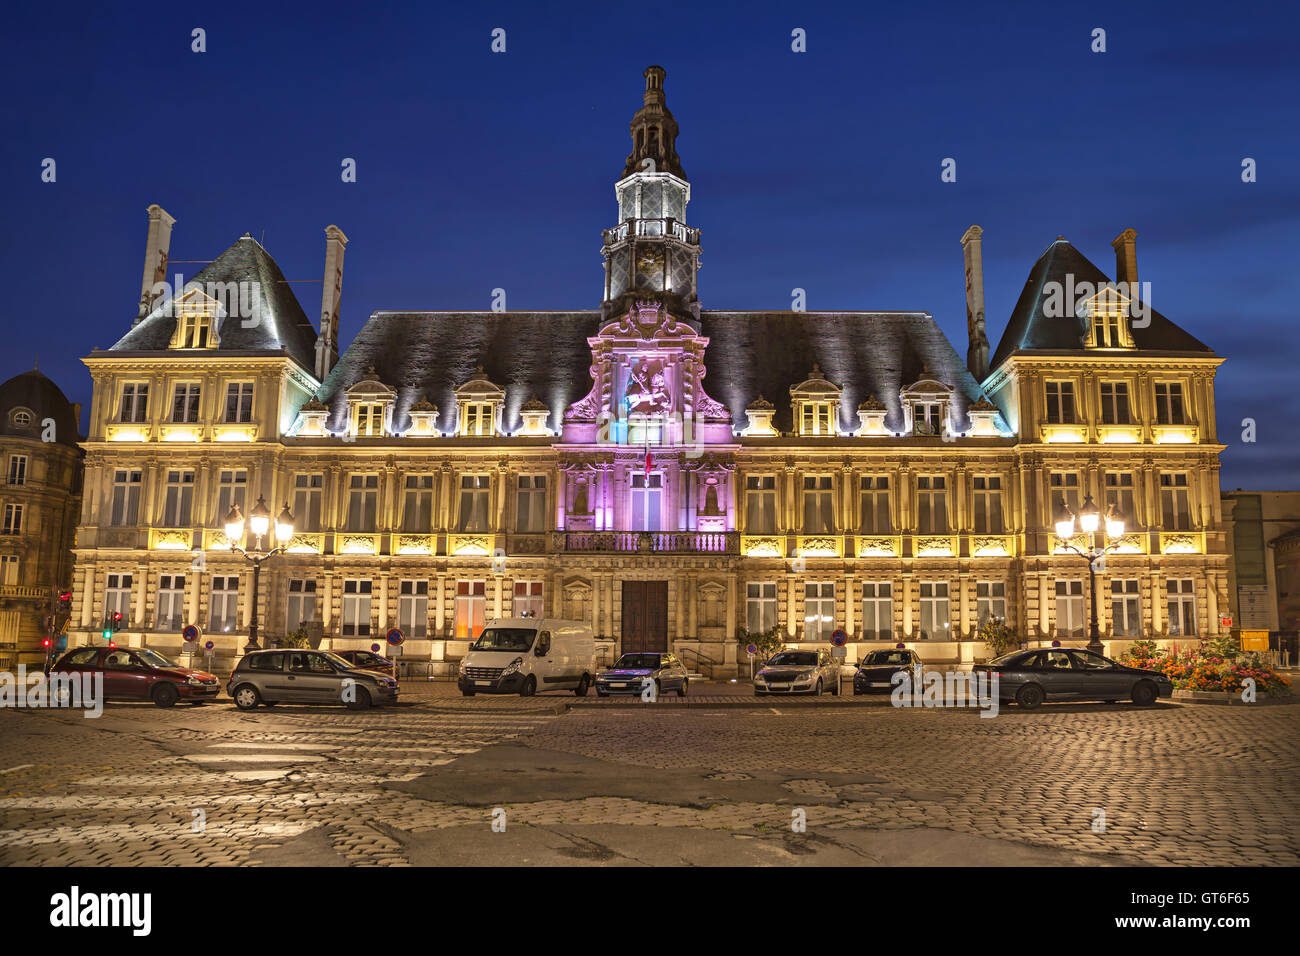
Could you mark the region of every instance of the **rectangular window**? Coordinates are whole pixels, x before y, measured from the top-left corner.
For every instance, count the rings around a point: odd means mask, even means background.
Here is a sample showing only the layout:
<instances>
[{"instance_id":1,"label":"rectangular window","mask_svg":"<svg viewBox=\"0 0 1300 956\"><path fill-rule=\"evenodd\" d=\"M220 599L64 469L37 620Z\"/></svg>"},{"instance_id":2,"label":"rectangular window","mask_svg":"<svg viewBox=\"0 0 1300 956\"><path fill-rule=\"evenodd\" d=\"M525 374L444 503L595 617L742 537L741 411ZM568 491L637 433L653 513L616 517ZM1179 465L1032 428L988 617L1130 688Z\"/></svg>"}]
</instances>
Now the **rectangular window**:
<instances>
[{"instance_id":1,"label":"rectangular window","mask_svg":"<svg viewBox=\"0 0 1300 956\"><path fill-rule=\"evenodd\" d=\"M1074 639L1083 638L1085 631L1084 585L1083 580L1057 580L1055 584L1056 602L1056 625L1058 637Z\"/></svg>"},{"instance_id":2,"label":"rectangular window","mask_svg":"<svg viewBox=\"0 0 1300 956\"><path fill-rule=\"evenodd\" d=\"M860 640L893 640L893 617L892 586L890 582L864 582L862 588L862 624Z\"/></svg>"},{"instance_id":3,"label":"rectangular window","mask_svg":"<svg viewBox=\"0 0 1300 956\"><path fill-rule=\"evenodd\" d=\"M1107 507L1114 505L1120 514L1132 528L1135 516L1135 506L1134 475L1130 472L1105 472L1105 503Z\"/></svg>"},{"instance_id":4,"label":"rectangular window","mask_svg":"<svg viewBox=\"0 0 1300 956\"><path fill-rule=\"evenodd\" d=\"M1188 637L1197 635L1194 580L1190 579L1169 579L1166 584L1167 598L1167 610L1169 633L1171 637Z\"/></svg>"},{"instance_id":5,"label":"rectangular window","mask_svg":"<svg viewBox=\"0 0 1300 956\"><path fill-rule=\"evenodd\" d=\"M1127 345L1123 330L1124 322L1122 312L1112 307L1103 310L1099 309L1092 315L1093 329L1093 343L1095 347L1106 348L1119 348Z\"/></svg>"},{"instance_id":6,"label":"rectangular window","mask_svg":"<svg viewBox=\"0 0 1300 956\"><path fill-rule=\"evenodd\" d=\"M195 482L195 473L191 471L168 470L166 478L162 526L174 528L185 528L191 526L193 497Z\"/></svg>"},{"instance_id":7,"label":"rectangular window","mask_svg":"<svg viewBox=\"0 0 1300 956\"><path fill-rule=\"evenodd\" d=\"M286 633L292 634L315 619L315 607L317 583L315 579L306 579L296 578L289 581L286 611Z\"/></svg>"},{"instance_id":8,"label":"rectangular window","mask_svg":"<svg viewBox=\"0 0 1300 956\"><path fill-rule=\"evenodd\" d=\"M242 514L247 518L246 496L247 492L247 472L243 470L223 470L218 473L218 493L215 520L218 527L222 527L232 506L237 506Z\"/></svg>"},{"instance_id":9,"label":"rectangular window","mask_svg":"<svg viewBox=\"0 0 1300 956\"><path fill-rule=\"evenodd\" d=\"M468 436L487 437L494 435L493 408L492 403L476 403L470 402L463 405L465 413L465 426L461 433Z\"/></svg>"},{"instance_id":10,"label":"rectangular window","mask_svg":"<svg viewBox=\"0 0 1300 956\"><path fill-rule=\"evenodd\" d=\"M990 619L1005 621L1007 616L1006 595L1006 582L994 581L979 581L977 585L977 624L981 627Z\"/></svg>"},{"instance_id":11,"label":"rectangular window","mask_svg":"<svg viewBox=\"0 0 1300 956\"><path fill-rule=\"evenodd\" d=\"M422 639L428 637L428 580L402 580L400 584L398 606L398 625L406 638Z\"/></svg>"},{"instance_id":12,"label":"rectangular window","mask_svg":"<svg viewBox=\"0 0 1300 956\"><path fill-rule=\"evenodd\" d=\"M946 506L946 478L942 476L917 476L917 533L947 533L949 529Z\"/></svg>"},{"instance_id":13,"label":"rectangular window","mask_svg":"<svg viewBox=\"0 0 1300 956\"><path fill-rule=\"evenodd\" d=\"M1073 514L1077 515L1080 508L1080 497L1079 474L1071 472L1060 472L1052 471L1049 478L1051 511L1049 520L1054 519L1055 513L1063 502Z\"/></svg>"},{"instance_id":14,"label":"rectangular window","mask_svg":"<svg viewBox=\"0 0 1300 956\"><path fill-rule=\"evenodd\" d=\"M26 455L11 455L9 459L8 476L7 483L11 485L24 485L26 482L28 459Z\"/></svg>"},{"instance_id":15,"label":"rectangular window","mask_svg":"<svg viewBox=\"0 0 1300 956\"><path fill-rule=\"evenodd\" d=\"M662 529L663 474L653 473L648 476L640 472L632 475L631 485L630 518L631 527L627 530L637 530L658 531Z\"/></svg>"},{"instance_id":16,"label":"rectangular window","mask_svg":"<svg viewBox=\"0 0 1300 956\"><path fill-rule=\"evenodd\" d=\"M409 532L428 532L433 529L434 515L434 476L430 474L424 475L406 475L405 480L402 526L402 530Z\"/></svg>"},{"instance_id":17,"label":"rectangular window","mask_svg":"<svg viewBox=\"0 0 1300 956\"><path fill-rule=\"evenodd\" d=\"M777 532L776 477L771 475L748 475L745 480L746 533L752 535L773 534Z\"/></svg>"},{"instance_id":18,"label":"rectangular window","mask_svg":"<svg viewBox=\"0 0 1300 956\"><path fill-rule=\"evenodd\" d=\"M378 475L369 475L352 475L349 479L349 493L347 523L346 530L356 532L373 532L377 528Z\"/></svg>"},{"instance_id":19,"label":"rectangular window","mask_svg":"<svg viewBox=\"0 0 1300 956\"><path fill-rule=\"evenodd\" d=\"M214 576L211 583L209 630L215 632L230 632L238 629L238 586L239 578L235 576Z\"/></svg>"},{"instance_id":20,"label":"rectangular window","mask_svg":"<svg viewBox=\"0 0 1300 956\"><path fill-rule=\"evenodd\" d=\"M889 480L888 476L861 476L860 481L860 531L865 534L889 535L892 531L892 523L890 515Z\"/></svg>"},{"instance_id":21,"label":"rectangular window","mask_svg":"<svg viewBox=\"0 0 1300 956\"><path fill-rule=\"evenodd\" d=\"M248 382L229 383L227 390L224 421L228 423L248 423L252 422L253 398L253 383Z\"/></svg>"},{"instance_id":22,"label":"rectangular window","mask_svg":"<svg viewBox=\"0 0 1300 956\"><path fill-rule=\"evenodd\" d=\"M920 640L947 640L951 638L949 587L948 582L920 582Z\"/></svg>"},{"instance_id":23,"label":"rectangular window","mask_svg":"<svg viewBox=\"0 0 1300 956\"><path fill-rule=\"evenodd\" d=\"M803 481L803 529L806 534L833 533L835 527L833 481L832 475L804 476Z\"/></svg>"},{"instance_id":24,"label":"rectangular window","mask_svg":"<svg viewBox=\"0 0 1300 956\"><path fill-rule=\"evenodd\" d=\"M515 581L513 589L513 617L530 617L539 618L544 616L543 593L543 581Z\"/></svg>"},{"instance_id":25,"label":"rectangular window","mask_svg":"<svg viewBox=\"0 0 1300 956\"><path fill-rule=\"evenodd\" d=\"M1183 389L1182 384L1177 382L1159 382L1154 385L1155 392L1157 424L1166 425L1180 425L1185 424Z\"/></svg>"},{"instance_id":26,"label":"rectangular window","mask_svg":"<svg viewBox=\"0 0 1300 956\"><path fill-rule=\"evenodd\" d=\"M294 517L295 530L301 532L321 532L322 526L323 474L296 474L294 482L294 501L292 513Z\"/></svg>"},{"instance_id":27,"label":"rectangular window","mask_svg":"<svg viewBox=\"0 0 1300 956\"><path fill-rule=\"evenodd\" d=\"M835 628L835 587L833 582L810 582L805 584L805 619L804 640L808 642L828 642Z\"/></svg>"},{"instance_id":28,"label":"rectangular window","mask_svg":"<svg viewBox=\"0 0 1300 956\"><path fill-rule=\"evenodd\" d=\"M155 626L156 630L165 630L178 631L186 625L185 596L186 576L177 574L171 575L164 574L159 577Z\"/></svg>"},{"instance_id":29,"label":"rectangular window","mask_svg":"<svg viewBox=\"0 0 1300 956\"><path fill-rule=\"evenodd\" d=\"M148 383L127 383L123 385L119 410L119 421L125 423L147 423L148 392L149 388Z\"/></svg>"},{"instance_id":30,"label":"rectangular window","mask_svg":"<svg viewBox=\"0 0 1300 956\"><path fill-rule=\"evenodd\" d=\"M345 579L342 607L342 636L369 636L371 632L371 605L372 581L368 579Z\"/></svg>"},{"instance_id":31,"label":"rectangular window","mask_svg":"<svg viewBox=\"0 0 1300 956\"><path fill-rule=\"evenodd\" d=\"M20 535L22 531L24 512L24 505L11 503L5 505L3 527L0 531L6 535Z\"/></svg>"},{"instance_id":32,"label":"rectangular window","mask_svg":"<svg viewBox=\"0 0 1300 956\"><path fill-rule=\"evenodd\" d=\"M0 585L15 585L19 583L19 559L17 555L0 555Z\"/></svg>"},{"instance_id":33,"label":"rectangular window","mask_svg":"<svg viewBox=\"0 0 1300 956\"><path fill-rule=\"evenodd\" d=\"M1191 520L1188 475L1184 473L1161 472L1159 477L1162 527L1166 531L1181 530L1190 530Z\"/></svg>"},{"instance_id":34,"label":"rectangular window","mask_svg":"<svg viewBox=\"0 0 1300 956\"><path fill-rule=\"evenodd\" d=\"M915 403L914 408L914 434L921 436L936 436L942 434L942 405L938 403Z\"/></svg>"},{"instance_id":35,"label":"rectangular window","mask_svg":"<svg viewBox=\"0 0 1300 956\"><path fill-rule=\"evenodd\" d=\"M455 638L459 640L476 640L482 632L485 622L486 586L484 581L458 581L454 617Z\"/></svg>"},{"instance_id":36,"label":"rectangular window","mask_svg":"<svg viewBox=\"0 0 1300 956\"><path fill-rule=\"evenodd\" d=\"M546 511L546 498L547 494L546 479L545 475L519 475L517 481L516 510L516 531L520 533L541 533L547 530Z\"/></svg>"},{"instance_id":37,"label":"rectangular window","mask_svg":"<svg viewBox=\"0 0 1300 956\"><path fill-rule=\"evenodd\" d=\"M457 529L461 532L486 532L490 530L489 510L490 506L490 475L462 475L460 483L460 496Z\"/></svg>"},{"instance_id":38,"label":"rectangular window","mask_svg":"<svg viewBox=\"0 0 1300 956\"><path fill-rule=\"evenodd\" d=\"M1103 424L1112 425L1126 425L1130 424L1128 384L1123 382L1102 382L1101 387L1102 419Z\"/></svg>"},{"instance_id":39,"label":"rectangular window","mask_svg":"<svg viewBox=\"0 0 1300 956\"><path fill-rule=\"evenodd\" d=\"M1047 381L1046 387L1047 421L1053 424L1075 424L1074 384L1070 381Z\"/></svg>"},{"instance_id":40,"label":"rectangular window","mask_svg":"<svg viewBox=\"0 0 1300 956\"><path fill-rule=\"evenodd\" d=\"M142 472L135 470L118 470L114 472L110 517L110 524L114 526L136 526L139 522L139 507L142 478Z\"/></svg>"},{"instance_id":41,"label":"rectangular window","mask_svg":"<svg viewBox=\"0 0 1300 956\"><path fill-rule=\"evenodd\" d=\"M994 534L1006 533L1003 517L1003 502L1001 480L1000 476L973 476L974 529L975 533Z\"/></svg>"},{"instance_id":42,"label":"rectangular window","mask_svg":"<svg viewBox=\"0 0 1300 956\"><path fill-rule=\"evenodd\" d=\"M356 435L363 437L375 437L383 435L384 402L378 403L361 403L357 405L357 424Z\"/></svg>"},{"instance_id":43,"label":"rectangular window","mask_svg":"<svg viewBox=\"0 0 1300 956\"><path fill-rule=\"evenodd\" d=\"M746 587L746 629L752 635L766 633L778 624L777 585L773 582L749 582Z\"/></svg>"},{"instance_id":44,"label":"rectangular window","mask_svg":"<svg viewBox=\"0 0 1300 956\"><path fill-rule=\"evenodd\" d=\"M184 312L180 318L181 330L179 338L179 348L207 348L209 343L210 317L206 314Z\"/></svg>"},{"instance_id":45,"label":"rectangular window","mask_svg":"<svg viewBox=\"0 0 1300 956\"><path fill-rule=\"evenodd\" d=\"M1111 579L1112 603L1112 635L1116 637L1131 637L1136 638L1141 636L1140 598L1140 585L1138 579Z\"/></svg>"},{"instance_id":46,"label":"rectangular window","mask_svg":"<svg viewBox=\"0 0 1300 956\"><path fill-rule=\"evenodd\" d=\"M131 604L132 574L107 574L105 598L105 614L106 620L116 613L121 615L121 623L123 627L129 627L131 618Z\"/></svg>"},{"instance_id":47,"label":"rectangular window","mask_svg":"<svg viewBox=\"0 0 1300 956\"><path fill-rule=\"evenodd\" d=\"M801 434L812 436L825 436L833 434L831 427L831 403L805 402L801 406Z\"/></svg>"},{"instance_id":48,"label":"rectangular window","mask_svg":"<svg viewBox=\"0 0 1300 956\"><path fill-rule=\"evenodd\" d=\"M172 423L193 424L199 422L201 392L199 383L177 383L174 388L174 392L171 419Z\"/></svg>"}]
</instances>

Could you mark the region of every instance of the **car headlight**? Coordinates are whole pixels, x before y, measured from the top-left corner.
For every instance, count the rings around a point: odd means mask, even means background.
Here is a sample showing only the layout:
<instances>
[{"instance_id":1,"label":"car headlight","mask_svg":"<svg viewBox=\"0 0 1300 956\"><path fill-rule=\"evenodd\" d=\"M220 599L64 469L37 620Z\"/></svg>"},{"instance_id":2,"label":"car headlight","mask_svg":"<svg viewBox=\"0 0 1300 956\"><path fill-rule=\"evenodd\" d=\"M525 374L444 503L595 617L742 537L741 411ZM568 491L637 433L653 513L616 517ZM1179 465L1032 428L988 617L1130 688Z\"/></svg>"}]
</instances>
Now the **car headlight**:
<instances>
[{"instance_id":1,"label":"car headlight","mask_svg":"<svg viewBox=\"0 0 1300 956\"><path fill-rule=\"evenodd\" d=\"M519 671L523 663L523 657L517 657L504 668L502 672L502 676L510 675Z\"/></svg>"},{"instance_id":2,"label":"car headlight","mask_svg":"<svg viewBox=\"0 0 1300 956\"><path fill-rule=\"evenodd\" d=\"M200 685L203 683L198 677L194 676L189 676L186 683L190 685Z\"/></svg>"},{"instance_id":3,"label":"car headlight","mask_svg":"<svg viewBox=\"0 0 1300 956\"><path fill-rule=\"evenodd\" d=\"M459 674L463 677L466 673L468 668L467 662L467 658L462 658L459 667Z\"/></svg>"}]
</instances>

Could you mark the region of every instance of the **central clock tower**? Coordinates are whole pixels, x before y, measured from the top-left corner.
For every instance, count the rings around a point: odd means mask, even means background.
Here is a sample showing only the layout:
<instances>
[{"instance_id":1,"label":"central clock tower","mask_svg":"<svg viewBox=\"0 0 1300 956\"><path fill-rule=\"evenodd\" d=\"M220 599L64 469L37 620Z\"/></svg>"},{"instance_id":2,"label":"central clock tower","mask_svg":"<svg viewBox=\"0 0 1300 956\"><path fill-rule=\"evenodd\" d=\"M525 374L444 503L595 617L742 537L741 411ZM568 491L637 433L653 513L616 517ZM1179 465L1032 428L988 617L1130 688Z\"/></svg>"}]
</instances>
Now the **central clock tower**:
<instances>
[{"instance_id":1,"label":"central clock tower","mask_svg":"<svg viewBox=\"0 0 1300 956\"><path fill-rule=\"evenodd\" d=\"M603 232L605 283L602 316L607 319L625 313L638 299L662 301L671 313L699 320L696 280L700 255L699 232L685 223L685 213L691 190L675 148L678 127L666 104L663 89L664 69L653 65L643 72L646 82L643 107L635 114L630 125L633 148L626 161L623 177L615 184L620 224Z\"/></svg>"}]
</instances>

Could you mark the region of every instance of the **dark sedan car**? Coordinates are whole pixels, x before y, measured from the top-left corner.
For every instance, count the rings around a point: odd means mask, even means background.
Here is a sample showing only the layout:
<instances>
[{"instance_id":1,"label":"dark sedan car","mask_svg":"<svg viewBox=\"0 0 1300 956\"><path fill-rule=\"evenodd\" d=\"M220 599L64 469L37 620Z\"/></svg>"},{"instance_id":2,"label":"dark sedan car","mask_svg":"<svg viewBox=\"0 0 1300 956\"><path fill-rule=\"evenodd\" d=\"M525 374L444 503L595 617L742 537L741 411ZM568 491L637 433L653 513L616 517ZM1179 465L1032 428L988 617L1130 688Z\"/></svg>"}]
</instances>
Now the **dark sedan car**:
<instances>
[{"instance_id":1,"label":"dark sedan car","mask_svg":"<svg viewBox=\"0 0 1300 956\"><path fill-rule=\"evenodd\" d=\"M1050 648L1009 653L986 664L975 665L972 671L998 674L998 696L1001 701L1013 701L1026 709L1035 709L1047 700L1098 700L1110 703L1126 697L1139 706L1151 705L1159 697L1172 697L1173 686L1168 677L1158 672L1125 666L1093 652L1079 648Z\"/></svg>"},{"instance_id":2,"label":"dark sedan car","mask_svg":"<svg viewBox=\"0 0 1300 956\"><path fill-rule=\"evenodd\" d=\"M81 674L97 672L103 674L103 694L106 699L129 700L152 700L158 707L172 707L178 700L198 703L215 698L221 689L217 677L205 672L178 665L155 651L146 648L82 647L68 652L51 668L51 673Z\"/></svg>"},{"instance_id":3,"label":"dark sedan car","mask_svg":"<svg viewBox=\"0 0 1300 956\"><path fill-rule=\"evenodd\" d=\"M355 667L380 673L395 678L393 667L393 661L388 658L369 650L336 650L331 652Z\"/></svg>"},{"instance_id":4,"label":"dark sedan car","mask_svg":"<svg viewBox=\"0 0 1300 956\"><path fill-rule=\"evenodd\" d=\"M893 649L871 651L860 661L854 676L853 687L854 695L877 693L890 693L893 688L892 678L897 671L912 672L914 668L922 664L921 658L913 650L897 648Z\"/></svg>"},{"instance_id":5,"label":"dark sedan car","mask_svg":"<svg viewBox=\"0 0 1300 956\"><path fill-rule=\"evenodd\" d=\"M689 682L687 669L673 654L653 652L632 652L623 654L612 667L598 674L596 681L597 695L602 697L614 694L642 694L647 685L654 684L656 696L674 689L681 698L687 695Z\"/></svg>"}]
</instances>

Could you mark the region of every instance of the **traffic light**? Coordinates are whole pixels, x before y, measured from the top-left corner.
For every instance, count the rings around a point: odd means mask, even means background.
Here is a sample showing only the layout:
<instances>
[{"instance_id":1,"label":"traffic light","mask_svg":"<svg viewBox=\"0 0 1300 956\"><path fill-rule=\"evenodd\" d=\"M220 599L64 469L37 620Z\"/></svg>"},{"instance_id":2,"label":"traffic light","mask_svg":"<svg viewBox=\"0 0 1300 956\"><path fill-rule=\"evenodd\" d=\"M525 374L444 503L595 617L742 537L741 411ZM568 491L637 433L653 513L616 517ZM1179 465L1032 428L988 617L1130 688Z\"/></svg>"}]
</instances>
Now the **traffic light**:
<instances>
[{"instance_id":1,"label":"traffic light","mask_svg":"<svg viewBox=\"0 0 1300 956\"><path fill-rule=\"evenodd\" d=\"M42 647L48 650L52 646L52 642L50 638L45 638L42 642Z\"/></svg>"},{"instance_id":2,"label":"traffic light","mask_svg":"<svg viewBox=\"0 0 1300 956\"><path fill-rule=\"evenodd\" d=\"M114 611L111 616L111 630L115 633L121 628L123 616L121 612Z\"/></svg>"},{"instance_id":3,"label":"traffic light","mask_svg":"<svg viewBox=\"0 0 1300 956\"><path fill-rule=\"evenodd\" d=\"M62 590L58 596L58 610L61 612L66 612L71 610L71 606L72 594L71 590Z\"/></svg>"}]
</instances>

